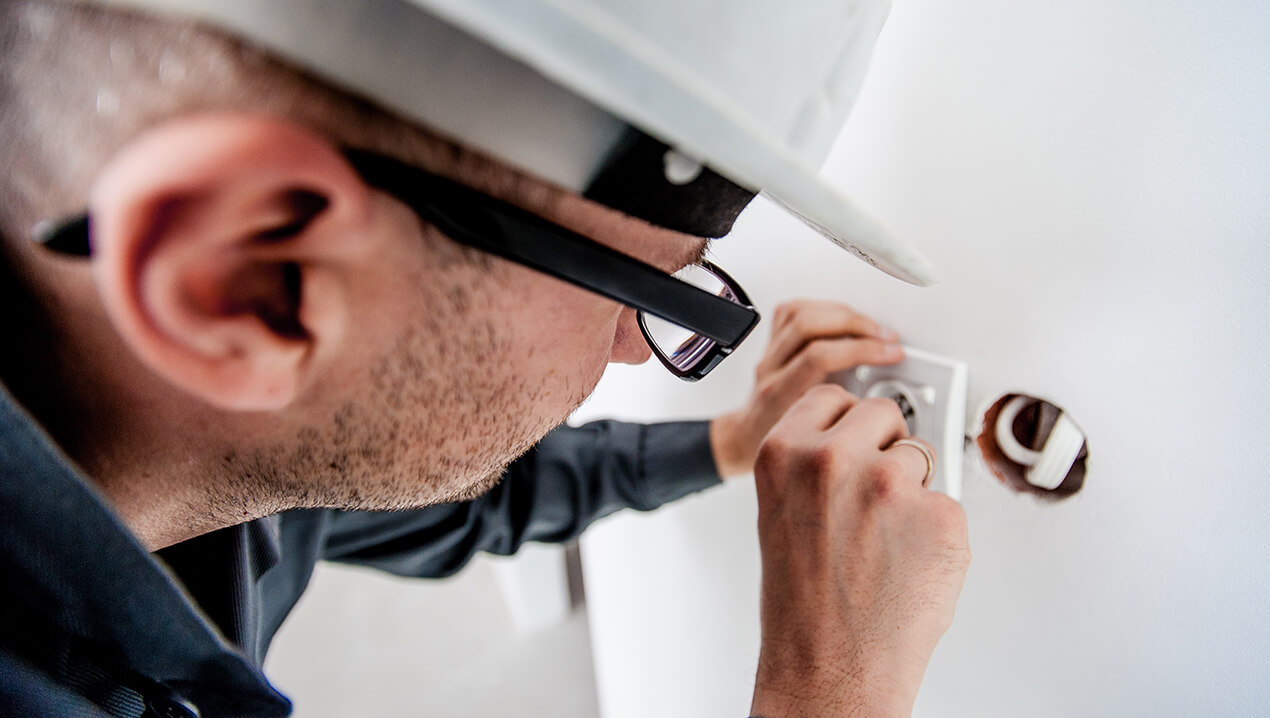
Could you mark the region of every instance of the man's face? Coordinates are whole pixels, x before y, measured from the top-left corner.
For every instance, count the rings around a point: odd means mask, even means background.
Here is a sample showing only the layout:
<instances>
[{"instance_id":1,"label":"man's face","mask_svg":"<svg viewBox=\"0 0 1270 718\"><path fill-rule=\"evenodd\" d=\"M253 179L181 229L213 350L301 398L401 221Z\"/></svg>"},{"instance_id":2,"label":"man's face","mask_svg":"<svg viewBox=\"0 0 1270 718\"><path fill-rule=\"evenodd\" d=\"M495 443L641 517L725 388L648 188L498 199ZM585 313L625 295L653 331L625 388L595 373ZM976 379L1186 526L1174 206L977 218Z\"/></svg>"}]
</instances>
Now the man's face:
<instances>
[{"instance_id":1,"label":"man's face","mask_svg":"<svg viewBox=\"0 0 1270 718\"><path fill-rule=\"evenodd\" d=\"M609 362L640 363L650 356L631 309L538 272L455 244L390 197L378 194L376 201L395 216L399 230L387 244L376 279L359 289L367 315L350 323L360 335L349 340L367 350L333 381L348 387L329 424L315 426L292 456L282 457L306 504L372 508L400 508L473 497L493 486L507 464L566 418L590 394ZM501 196L562 226L670 272L700 258L706 240L655 228L580 197L539 186ZM493 196L508 183L491 182Z\"/></svg>"}]
</instances>

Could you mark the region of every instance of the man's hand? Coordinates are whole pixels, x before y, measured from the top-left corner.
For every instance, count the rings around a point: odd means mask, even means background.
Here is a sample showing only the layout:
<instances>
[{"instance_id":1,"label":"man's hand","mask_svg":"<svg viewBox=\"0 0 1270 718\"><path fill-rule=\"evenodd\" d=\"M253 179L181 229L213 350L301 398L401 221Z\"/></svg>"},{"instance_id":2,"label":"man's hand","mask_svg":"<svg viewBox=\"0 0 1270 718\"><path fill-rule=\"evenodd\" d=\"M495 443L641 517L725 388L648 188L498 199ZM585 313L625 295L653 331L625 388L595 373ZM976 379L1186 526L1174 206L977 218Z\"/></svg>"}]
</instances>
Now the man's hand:
<instances>
[{"instance_id":1,"label":"man's hand","mask_svg":"<svg viewBox=\"0 0 1270 718\"><path fill-rule=\"evenodd\" d=\"M808 389L825 381L830 374L863 365L885 365L900 362L904 356L896 334L844 305L825 301L802 300L783 304L776 309L772 323L772 337L764 357L756 369L756 383L749 402L743 409L715 418L710 427L712 451L721 475L727 477L747 474L752 471L759 446L767 432Z\"/></svg>"},{"instance_id":2,"label":"man's hand","mask_svg":"<svg viewBox=\"0 0 1270 718\"><path fill-rule=\"evenodd\" d=\"M859 400L838 386L821 385L806 393L771 430L758 455L755 472L759 506L759 533L762 555L762 646L751 714L771 718L806 716L908 716L935 645L949 626L970 560L965 515L955 500L922 487L927 460L915 446L891 446L908 432L896 403L881 399Z\"/></svg>"}]
</instances>

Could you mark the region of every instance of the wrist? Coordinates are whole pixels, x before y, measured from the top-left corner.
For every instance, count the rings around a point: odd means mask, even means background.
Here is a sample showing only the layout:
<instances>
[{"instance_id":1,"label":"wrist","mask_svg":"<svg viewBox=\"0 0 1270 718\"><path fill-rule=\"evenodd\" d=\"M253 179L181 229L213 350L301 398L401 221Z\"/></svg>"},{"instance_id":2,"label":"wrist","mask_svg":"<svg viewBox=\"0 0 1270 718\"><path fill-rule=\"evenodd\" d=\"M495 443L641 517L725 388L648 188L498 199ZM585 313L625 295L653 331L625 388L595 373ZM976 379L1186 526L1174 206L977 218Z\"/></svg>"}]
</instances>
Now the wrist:
<instances>
[{"instance_id":1,"label":"wrist","mask_svg":"<svg viewBox=\"0 0 1270 718\"><path fill-rule=\"evenodd\" d=\"M831 716L858 718L897 718L911 716L916 694L895 683L893 671L867 670L861 663L844 656L808 661L809 655L803 654L788 660L771 660L761 654L750 715L766 718L793 718Z\"/></svg>"},{"instance_id":2,"label":"wrist","mask_svg":"<svg viewBox=\"0 0 1270 718\"><path fill-rule=\"evenodd\" d=\"M747 460L744 448L745 441L742 437L743 418L736 412L719 415L710 422L709 433L712 454L719 474L725 479L746 474L752 472L753 458Z\"/></svg>"},{"instance_id":3,"label":"wrist","mask_svg":"<svg viewBox=\"0 0 1270 718\"><path fill-rule=\"evenodd\" d=\"M897 700L891 696L862 687L848 688L841 686L808 680L803 685L790 690L781 690L756 686L749 716L765 718L821 718L825 716L840 716L844 718L907 718L911 716L912 701Z\"/></svg>"}]
</instances>

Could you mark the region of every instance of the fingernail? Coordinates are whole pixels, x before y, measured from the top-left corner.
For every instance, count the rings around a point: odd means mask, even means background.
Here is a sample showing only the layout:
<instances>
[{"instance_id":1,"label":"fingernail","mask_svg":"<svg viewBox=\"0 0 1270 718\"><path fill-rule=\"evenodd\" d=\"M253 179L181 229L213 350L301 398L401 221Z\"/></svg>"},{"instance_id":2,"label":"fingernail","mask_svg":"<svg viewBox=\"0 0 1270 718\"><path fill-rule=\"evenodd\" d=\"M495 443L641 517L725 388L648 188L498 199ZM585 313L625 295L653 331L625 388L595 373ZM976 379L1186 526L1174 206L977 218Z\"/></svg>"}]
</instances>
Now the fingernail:
<instances>
[{"instance_id":1,"label":"fingernail","mask_svg":"<svg viewBox=\"0 0 1270 718\"><path fill-rule=\"evenodd\" d=\"M902 354L902 349L900 345L896 344L888 344L884 350L887 356L893 357L898 356Z\"/></svg>"},{"instance_id":2,"label":"fingernail","mask_svg":"<svg viewBox=\"0 0 1270 718\"><path fill-rule=\"evenodd\" d=\"M880 333L882 338L891 341L896 341L899 337L898 333L893 330L889 328L882 328Z\"/></svg>"}]
</instances>

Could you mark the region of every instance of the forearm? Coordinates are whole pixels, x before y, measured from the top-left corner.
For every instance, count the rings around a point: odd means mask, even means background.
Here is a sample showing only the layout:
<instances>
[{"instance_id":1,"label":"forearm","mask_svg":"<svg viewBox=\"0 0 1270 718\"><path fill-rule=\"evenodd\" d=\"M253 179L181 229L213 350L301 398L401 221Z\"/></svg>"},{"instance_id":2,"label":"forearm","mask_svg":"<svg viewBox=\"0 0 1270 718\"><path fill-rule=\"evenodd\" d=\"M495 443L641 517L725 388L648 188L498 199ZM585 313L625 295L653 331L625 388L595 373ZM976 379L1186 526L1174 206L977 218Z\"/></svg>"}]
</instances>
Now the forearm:
<instances>
[{"instance_id":1,"label":"forearm","mask_svg":"<svg viewBox=\"0 0 1270 718\"><path fill-rule=\"evenodd\" d=\"M596 421L583 427L558 429L509 467L502 481L488 493L472 501L394 513L332 512L324 558L369 565L402 575L433 577L451 575L478 552L513 554L525 541L564 542L573 539L595 520L624 508L649 509L720 482L711 455L706 424L702 422L644 425Z\"/></svg>"}]
</instances>

